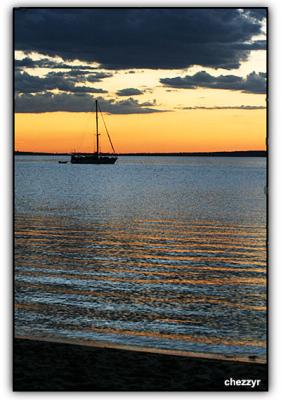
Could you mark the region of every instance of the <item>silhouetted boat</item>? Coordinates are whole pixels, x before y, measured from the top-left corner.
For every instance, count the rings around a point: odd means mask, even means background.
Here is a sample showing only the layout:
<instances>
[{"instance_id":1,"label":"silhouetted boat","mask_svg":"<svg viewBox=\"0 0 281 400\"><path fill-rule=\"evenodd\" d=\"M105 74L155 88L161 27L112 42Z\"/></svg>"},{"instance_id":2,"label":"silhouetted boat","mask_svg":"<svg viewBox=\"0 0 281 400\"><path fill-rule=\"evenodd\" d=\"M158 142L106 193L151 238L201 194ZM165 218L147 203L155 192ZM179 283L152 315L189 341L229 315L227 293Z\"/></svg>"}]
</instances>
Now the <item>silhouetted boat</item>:
<instances>
[{"instance_id":1,"label":"silhouetted boat","mask_svg":"<svg viewBox=\"0 0 281 400\"><path fill-rule=\"evenodd\" d=\"M59 160L58 163L61 164L65 164L69 162L67 161L63 161Z\"/></svg>"},{"instance_id":2,"label":"silhouetted boat","mask_svg":"<svg viewBox=\"0 0 281 400\"><path fill-rule=\"evenodd\" d=\"M104 124L106 131L108 137L113 151L113 156L106 156L101 154L99 150L99 135L100 137L99 131L98 116L98 112L99 110L101 114L101 110L98 104L98 103L97 99L95 102L96 108L96 152L92 154L81 154L75 153L71 155L71 163L74 164L114 164L116 161L118 157L116 156L114 148L108 131L106 127L105 122Z\"/></svg>"}]
</instances>

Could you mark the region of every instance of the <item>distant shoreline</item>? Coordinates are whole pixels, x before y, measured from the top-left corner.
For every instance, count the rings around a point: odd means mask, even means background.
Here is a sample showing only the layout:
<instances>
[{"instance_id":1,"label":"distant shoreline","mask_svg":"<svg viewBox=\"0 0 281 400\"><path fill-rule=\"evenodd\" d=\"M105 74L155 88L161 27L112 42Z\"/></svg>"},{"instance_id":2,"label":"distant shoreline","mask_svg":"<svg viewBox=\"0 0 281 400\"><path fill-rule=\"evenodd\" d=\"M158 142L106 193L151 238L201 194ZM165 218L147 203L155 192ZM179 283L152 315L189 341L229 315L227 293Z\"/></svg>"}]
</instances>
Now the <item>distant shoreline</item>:
<instances>
[{"instance_id":1,"label":"distant shoreline","mask_svg":"<svg viewBox=\"0 0 281 400\"><path fill-rule=\"evenodd\" d=\"M168 156L177 157L267 157L267 150L250 150L248 151L238 151L206 152L191 152L157 153L118 153L117 156L163 156L170 157ZM42 156L70 156L72 153L60 153L38 152L33 152L15 151L13 155ZM92 154L90 153L82 153L85 154Z\"/></svg>"}]
</instances>

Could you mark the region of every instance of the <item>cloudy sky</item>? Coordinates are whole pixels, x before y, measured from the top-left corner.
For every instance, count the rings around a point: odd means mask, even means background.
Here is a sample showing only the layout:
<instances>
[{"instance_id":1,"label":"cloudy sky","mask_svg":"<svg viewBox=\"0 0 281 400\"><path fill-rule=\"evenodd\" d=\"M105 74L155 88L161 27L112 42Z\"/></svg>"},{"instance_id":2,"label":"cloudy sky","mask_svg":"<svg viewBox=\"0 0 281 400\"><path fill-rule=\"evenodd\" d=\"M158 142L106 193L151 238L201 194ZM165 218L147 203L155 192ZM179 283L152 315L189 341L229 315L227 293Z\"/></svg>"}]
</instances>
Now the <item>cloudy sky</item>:
<instances>
[{"instance_id":1,"label":"cloudy sky","mask_svg":"<svg viewBox=\"0 0 281 400\"><path fill-rule=\"evenodd\" d=\"M159 151L202 151L264 149L266 130L266 9L201 9L112 9L108 8L92 9L26 9L15 10L15 84L16 150L51 151L91 151L93 147L94 120L92 114L95 99L99 99L100 106L106 115L106 121L116 148L118 152ZM105 139L102 143L102 151L110 150Z\"/></svg>"}]
</instances>

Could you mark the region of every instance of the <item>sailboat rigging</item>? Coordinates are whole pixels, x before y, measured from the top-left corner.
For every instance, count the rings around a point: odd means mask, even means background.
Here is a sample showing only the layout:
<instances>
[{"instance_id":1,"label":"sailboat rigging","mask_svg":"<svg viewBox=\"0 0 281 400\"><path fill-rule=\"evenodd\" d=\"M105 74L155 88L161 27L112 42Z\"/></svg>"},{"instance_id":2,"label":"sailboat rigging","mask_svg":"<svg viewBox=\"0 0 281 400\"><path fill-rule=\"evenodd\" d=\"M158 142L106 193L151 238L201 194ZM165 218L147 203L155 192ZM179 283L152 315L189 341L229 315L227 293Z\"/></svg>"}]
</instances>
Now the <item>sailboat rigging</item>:
<instances>
[{"instance_id":1,"label":"sailboat rigging","mask_svg":"<svg viewBox=\"0 0 281 400\"><path fill-rule=\"evenodd\" d=\"M95 101L96 111L96 152L89 154L78 154L76 153L71 155L71 163L74 164L114 164L118 158L116 155L113 145L102 114L100 107L97 100ZM99 136L100 136L99 129L99 116L98 114L99 110L101 115L106 131L111 147L113 151L113 156L105 156L100 153L100 149Z\"/></svg>"}]
</instances>

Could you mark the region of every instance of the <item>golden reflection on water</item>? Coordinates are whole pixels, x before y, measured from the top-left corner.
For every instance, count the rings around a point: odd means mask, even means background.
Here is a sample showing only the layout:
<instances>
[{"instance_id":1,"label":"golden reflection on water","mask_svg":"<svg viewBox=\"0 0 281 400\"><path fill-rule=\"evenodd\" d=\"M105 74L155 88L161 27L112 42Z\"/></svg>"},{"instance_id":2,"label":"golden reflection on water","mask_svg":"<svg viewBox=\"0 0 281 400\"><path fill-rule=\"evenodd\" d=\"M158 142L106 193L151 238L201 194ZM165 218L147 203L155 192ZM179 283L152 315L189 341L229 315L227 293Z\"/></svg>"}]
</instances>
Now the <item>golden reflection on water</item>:
<instances>
[{"instance_id":1,"label":"golden reflection on water","mask_svg":"<svg viewBox=\"0 0 281 400\"><path fill-rule=\"evenodd\" d=\"M265 278L245 278L241 277L237 279L232 278L230 279L226 277L218 279L212 278L212 280L188 279L184 279L180 277L173 279L149 279L123 278L107 276L99 276L98 280L104 281L125 282L133 282L137 284L145 283L154 284L167 284L171 283L180 284L189 284L212 285L234 285L238 284L241 285L245 284L250 285L265 285ZM70 279L74 278L78 279L87 280L93 278L93 274L86 274L88 273L79 274L69 273L65 274L59 273L60 278ZM35 273L38 276L47 274L50 277L58 278L58 274L47 273L39 271ZM29 272L28 271L24 272L25 277L29 275L33 276L35 272ZM161 276L166 274L159 273L156 275ZM166 275L170 276L172 274L168 273ZM19 273L18 276L22 276Z\"/></svg>"},{"instance_id":2,"label":"golden reflection on water","mask_svg":"<svg viewBox=\"0 0 281 400\"><path fill-rule=\"evenodd\" d=\"M266 243L265 227L261 225L225 224L219 225L217 221L201 221L193 224L171 220L143 220L133 221L130 226L121 222L91 226L72 219L33 216L28 218L18 215L16 221L16 308L19 313L17 323L19 332L24 332L32 325L49 335L70 330L74 336L79 332L86 334L97 333L106 335L113 334L123 337L152 338L159 340L159 347L164 340L221 346L240 346L265 347L265 341L252 334L265 329ZM135 324L143 320L143 330ZM26 313L29 313L30 323L26 322ZM102 326L93 326L96 322ZM161 330L161 323L166 328ZM118 327L110 325L118 323Z\"/></svg>"}]
</instances>

